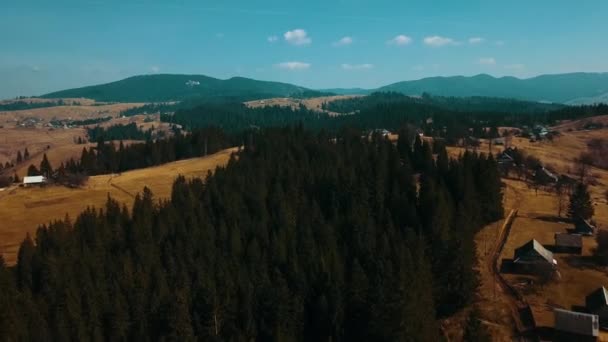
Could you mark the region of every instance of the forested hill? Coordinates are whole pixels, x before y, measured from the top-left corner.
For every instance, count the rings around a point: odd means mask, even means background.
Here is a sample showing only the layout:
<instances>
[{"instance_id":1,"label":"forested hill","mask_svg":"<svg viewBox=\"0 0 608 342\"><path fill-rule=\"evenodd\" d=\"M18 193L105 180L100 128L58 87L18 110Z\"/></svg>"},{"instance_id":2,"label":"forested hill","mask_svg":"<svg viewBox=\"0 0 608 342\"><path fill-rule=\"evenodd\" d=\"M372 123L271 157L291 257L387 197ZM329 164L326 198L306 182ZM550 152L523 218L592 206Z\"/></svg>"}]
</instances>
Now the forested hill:
<instances>
[{"instance_id":1,"label":"forested hill","mask_svg":"<svg viewBox=\"0 0 608 342\"><path fill-rule=\"evenodd\" d=\"M110 83L60 91L44 95L43 98L89 98L97 101L116 102L155 102L178 101L194 98L237 98L241 100L250 100L277 97L303 97L320 96L324 93L285 83L262 81L239 77L223 80L201 75L181 75L162 74L158 75L148 75L136 76Z\"/></svg>"},{"instance_id":2,"label":"forested hill","mask_svg":"<svg viewBox=\"0 0 608 342\"><path fill-rule=\"evenodd\" d=\"M547 101L561 103L575 103L579 104L592 103L599 101L608 94L608 73L570 73L567 74L543 75L526 79L521 79L513 77L503 77L497 78L484 74L471 77L458 76L448 77L433 77L410 81L399 82L379 88L377 91L394 91L409 95L420 95L426 92L434 95L447 96L479 96L512 98L533 101Z\"/></svg>"},{"instance_id":3,"label":"forested hill","mask_svg":"<svg viewBox=\"0 0 608 342\"><path fill-rule=\"evenodd\" d=\"M466 151L458 160L449 160L445 148L436 146L437 158L433 158L430 145L417 139L412 148L410 139L401 138L397 145L376 136L373 140L361 139L359 131L346 131L334 141L329 136L298 129L267 129L251 135L242 153L205 180L179 178L174 184L170 201L157 202L148 190L137 196L131 211L109 198L104 210L89 209L74 220L57 221L39 229L35 238L29 236L20 247L17 266L7 269L0 258L0 325L0 336L9 341L118 341L123 340L218 341L438 341L440 336L437 320L463 308L473 298L477 284L473 236L483 225L503 217L501 185L495 159ZM419 192L413 174L421 174Z\"/></svg>"}]
</instances>

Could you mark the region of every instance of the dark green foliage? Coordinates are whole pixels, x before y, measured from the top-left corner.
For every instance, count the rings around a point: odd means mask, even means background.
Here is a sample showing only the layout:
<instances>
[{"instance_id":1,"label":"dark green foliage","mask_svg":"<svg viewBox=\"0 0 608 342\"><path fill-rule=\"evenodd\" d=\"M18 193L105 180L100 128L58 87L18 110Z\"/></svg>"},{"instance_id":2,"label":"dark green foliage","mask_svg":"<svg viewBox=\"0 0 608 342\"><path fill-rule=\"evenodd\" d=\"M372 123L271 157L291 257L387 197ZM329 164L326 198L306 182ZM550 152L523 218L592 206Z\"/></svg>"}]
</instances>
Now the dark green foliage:
<instances>
[{"instance_id":1,"label":"dark green foliage","mask_svg":"<svg viewBox=\"0 0 608 342\"><path fill-rule=\"evenodd\" d=\"M40 171L37 169L35 165L32 164L28 167L27 172L27 176L38 176L40 175Z\"/></svg>"},{"instance_id":2,"label":"dark green foliage","mask_svg":"<svg viewBox=\"0 0 608 342\"><path fill-rule=\"evenodd\" d=\"M379 105L385 105L393 103L404 103L432 105L439 108L452 110L460 112L476 112L525 113L541 113L564 108L564 105L517 100L508 98L472 96L470 97L453 97L433 96L429 95L420 97L413 97L394 92L390 92L384 91L370 94L370 96L353 98L333 101L326 104L326 109L336 112L343 113L350 113L355 111L373 108Z\"/></svg>"},{"instance_id":3,"label":"dark green foliage","mask_svg":"<svg viewBox=\"0 0 608 342\"><path fill-rule=\"evenodd\" d=\"M593 206L588 189L586 185L582 183L578 183L574 189L573 193L571 194L570 199L568 210L568 215L573 221L586 220L590 219L594 214L594 210Z\"/></svg>"},{"instance_id":4,"label":"dark green foliage","mask_svg":"<svg viewBox=\"0 0 608 342\"><path fill-rule=\"evenodd\" d=\"M110 198L103 210L87 209L72 223L68 218L39 228L34 242L29 237L22 243L14 277L9 277L0 263L0 301L12 309L0 325L9 340L37 340L41 335L50 340L142 340L273 341L439 341L438 318L462 308L473 297L475 286L473 234L492 217L473 208L478 198L501 202L501 195L490 196L497 173L485 169L496 166L485 156L469 153L440 167L431 160L413 168L408 157L413 151L408 144L400 143L400 150L380 136L362 140L359 132L346 130L336 137L295 128L252 131L242 152L205 180L178 178L173 185L171 200L157 203L148 188L136 197L131 213ZM83 150L83 163L96 162L98 152ZM418 198L413 172L422 172L421 194Z\"/></svg>"},{"instance_id":5,"label":"dark green foliage","mask_svg":"<svg viewBox=\"0 0 608 342\"><path fill-rule=\"evenodd\" d=\"M48 160L46 153L45 154L44 152L42 161L41 161L39 170L40 174L48 178L52 176L53 174L53 170L51 165L49 161Z\"/></svg>"},{"instance_id":6,"label":"dark green foliage","mask_svg":"<svg viewBox=\"0 0 608 342\"><path fill-rule=\"evenodd\" d=\"M109 121L114 118L111 116L105 116L107 117L94 118L81 120L61 119L63 120L54 119L50 121L50 124L57 127L70 126L85 126L97 124Z\"/></svg>"},{"instance_id":7,"label":"dark green foliage","mask_svg":"<svg viewBox=\"0 0 608 342\"><path fill-rule=\"evenodd\" d=\"M190 129L198 127L215 126L220 127L228 133L239 133L247 129L265 127L277 127L300 124L309 129L317 131L325 130L333 133L338 132L345 127L355 128L366 131L377 129L388 129L396 132L406 126L413 140L413 133L423 133L428 136L443 138L447 144L454 144L473 135L478 138L488 138L497 134L496 129L487 130L486 127L513 126L513 127L532 126L540 123L551 124L564 119L573 119L602 114L608 110L606 105L570 107L513 101L512 105L500 105L484 107L485 103L469 108L464 99L450 98L438 104L430 100L419 99L393 93L377 93L366 97L330 102L325 106L331 108L332 104L338 107L333 109L346 111L349 115L332 116L302 108L276 107L249 108L240 102L207 103L191 108L176 109L175 114L161 114L161 121L178 124Z\"/></svg>"},{"instance_id":8,"label":"dark green foliage","mask_svg":"<svg viewBox=\"0 0 608 342\"><path fill-rule=\"evenodd\" d=\"M506 98L505 102L515 99L537 101L548 101L560 103L577 102L582 99L596 97L601 98L601 95L608 93L608 73L586 73L575 73L544 75L526 79L520 79L513 77L502 77L496 78L486 74L482 74L469 77L462 76L442 77L431 77L418 80L399 82L379 88L378 91L393 91L411 95L420 95L424 92L442 96L484 96Z\"/></svg>"},{"instance_id":9,"label":"dark green foliage","mask_svg":"<svg viewBox=\"0 0 608 342\"><path fill-rule=\"evenodd\" d=\"M119 124L112 125L106 128L100 127L99 126L87 129L89 141L98 141L100 138L106 141L115 140L146 140L151 139L153 130L143 131L138 128L136 123L130 123L125 125Z\"/></svg>"},{"instance_id":10,"label":"dark green foliage","mask_svg":"<svg viewBox=\"0 0 608 342\"><path fill-rule=\"evenodd\" d=\"M154 166L184 159L203 156L214 153L234 145L228 137L220 129L210 127L203 129L199 129L190 134L176 136L162 140L148 140L144 143L131 144L125 147L121 140L117 148L113 142L106 143L103 134L97 137L97 146L93 148L83 148L80 161L69 160L65 166L65 170L71 174L78 174L95 175L120 172Z\"/></svg>"},{"instance_id":11,"label":"dark green foliage","mask_svg":"<svg viewBox=\"0 0 608 342\"><path fill-rule=\"evenodd\" d=\"M24 101L14 101L0 104L0 111L14 111L31 109L52 107L65 105L64 100L52 101L38 102L28 101Z\"/></svg>"}]
</instances>

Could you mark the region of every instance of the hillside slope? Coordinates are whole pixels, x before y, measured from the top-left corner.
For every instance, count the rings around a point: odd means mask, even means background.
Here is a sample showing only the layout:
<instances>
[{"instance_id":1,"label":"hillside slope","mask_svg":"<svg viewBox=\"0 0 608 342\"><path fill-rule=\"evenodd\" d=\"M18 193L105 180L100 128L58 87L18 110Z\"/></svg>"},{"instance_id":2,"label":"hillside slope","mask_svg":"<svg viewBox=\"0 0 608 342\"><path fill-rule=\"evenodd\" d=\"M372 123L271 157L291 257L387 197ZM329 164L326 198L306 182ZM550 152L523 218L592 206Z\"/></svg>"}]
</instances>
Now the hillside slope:
<instances>
[{"instance_id":1,"label":"hillside slope","mask_svg":"<svg viewBox=\"0 0 608 342\"><path fill-rule=\"evenodd\" d=\"M39 225L47 224L51 221L64 218L67 213L72 219L88 207L100 208L104 206L109 196L131 209L134 196L146 187L152 190L157 200L170 198L173 182L178 175L182 175L188 178L197 177L202 178L219 166L225 165L236 148L230 148L208 156L178 161L154 167L129 171L118 175L103 175L91 177L85 186L75 189L59 186L20 188L15 187L0 192L0 221L4 224L0 225L0 253L10 265L16 262L18 247L28 233L34 236Z\"/></svg>"},{"instance_id":2,"label":"hillside slope","mask_svg":"<svg viewBox=\"0 0 608 342\"><path fill-rule=\"evenodd\" d=\"M608 93L608 73L570 73L568 74L544 75L526 79L521 79L513 77L502 77L498 78L483 74L470 77L459 76L447 77L434 77L411 81L399 82L379 88L378 91L391 91L403 93L407 95L419 95L425 92L441 96L456 96L460 97L469 96L503 97L534 101L545 101L561 103L577 100L579 104L585 103L584 98L594 103L603 94Z\"/></svg>"},{"instance_id":3,"label":"hillside slope","mask_svg":"<svg viewBox=\"0 0 608 342\"><path fill-rule=\"evenodd\" d=\"M201 75L182 75L161 74L157 75L146 75L136 76L110 83L60 91L47 94L41 97L46 98L89 98L97 101L116 102L153 102L176 101L198 97L203 98L226 97L245 98L249 100L274 97L289 97L312 96L320 95L320 93L309 89L285 83L262 81L239 77L223 80Z\"/></svg>"}]
</instances>

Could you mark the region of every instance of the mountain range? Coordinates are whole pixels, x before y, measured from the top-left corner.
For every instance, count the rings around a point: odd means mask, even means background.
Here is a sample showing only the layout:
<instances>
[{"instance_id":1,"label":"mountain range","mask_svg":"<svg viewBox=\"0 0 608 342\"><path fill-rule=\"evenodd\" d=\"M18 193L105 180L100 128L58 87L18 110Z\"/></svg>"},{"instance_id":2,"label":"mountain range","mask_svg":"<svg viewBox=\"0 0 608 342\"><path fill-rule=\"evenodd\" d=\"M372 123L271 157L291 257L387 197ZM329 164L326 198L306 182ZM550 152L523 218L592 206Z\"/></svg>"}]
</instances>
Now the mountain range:
<instances>
[{"instance_id":1,"label":"mountain range","mask_svg":"<svg viewBox=\"0 0 608 342\"><path fill-rule=\"evenodd\" d=\"M241 77L235 77L225 80L215 78L202 75L188 75L156 74L130 77L122 80L105 84L65 90L49 93L40 97L47 98L89 98L97 101L112 102L156 102L179 101L194 98L232 97L244 100L250 100L277 97L304 97L321 96L322 93L302 87L285 83L255 80Z\"/></svg>"},{"instance_id":2,"label":"mountain range","mask_svg":"<svg viewBox=\"0 0 608 342\"><path fill-rule=\"evenodd\" d=\"M225 80L199 75L177 75L165 74L136 76L110 83L60 91L44 95L43 98L73 98L84 97L99 101L120 102L152 102L179 101L194 97L204 98L223 97L231 97L250 100L277 97L310 97L323 95L328 93L339 94L369 94L375 92L395 92L415 96L425 93L440 96L469 97L476 96L510 98L522 100L568 104L588 104L608 101L608 73L569 73L563 74L543 75L526 79L511 77L495 77L485 74L468 77L463 76L431 77L418 80L398 82L375 89L343 88L316 90L285 83L254 80L241 77L235 77Z\"/></svg>"}]
</instances>

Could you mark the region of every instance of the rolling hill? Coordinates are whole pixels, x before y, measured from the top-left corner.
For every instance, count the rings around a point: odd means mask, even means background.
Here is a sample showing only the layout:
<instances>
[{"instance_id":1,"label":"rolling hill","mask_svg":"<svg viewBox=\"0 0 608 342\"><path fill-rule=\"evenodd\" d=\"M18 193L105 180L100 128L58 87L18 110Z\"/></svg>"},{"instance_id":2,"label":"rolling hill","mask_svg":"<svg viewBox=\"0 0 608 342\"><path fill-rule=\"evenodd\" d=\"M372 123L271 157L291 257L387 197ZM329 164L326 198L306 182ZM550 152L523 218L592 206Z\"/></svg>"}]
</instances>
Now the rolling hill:
<instances>
[{"instance_id":1,"label":"rolling hill","mask_svg":"<svg viewBox=\"0 0 608 342\"><path fill-rule=\"evenodd\" d=\"M608 73L570 73L568 74L544 75L526 79L521 79L513 77L503 77L497 78L486 74L482 74L470 77L459 76L447 77L434 77L411 81L399 82L379 88L375 91L392 91L410 95L419 95L425 92L435 95L464 97L473 96L498 97L510 98L533 101L565 103L574 102L579 104L586 103L593 103L605 98L608 91Z\"/></svg>"},{"instance_id":2,"label":"rolling hill","mask_svg":"<svg viewBox=\"0 0 608 342\"><path fill-rule=\"evenodd\" d=\"M396 92L408 95L421 95L426 92L436 96L459 97L498 97L530 101L569 104L586 104L608 102L608 73L569 73L563 74L543 75L526 79L507 76L498 78L485 74L468 77L464 76L432 77L409 81L398 82L375 89L345 88L314 90L286 83L263 81L239 77L223 80L202 75L179 75L165 74L136 76L110 83L60 91L44 95L41 98L87 98L107 102L155 102L178 101L194 99L207 100L230 98L240 101L246 101L269 98L284 97L307 98L335 94L366 95L375 92Z\"/></svg>"},{"instance_id":3,"label":"rolling hill","mask_svg":"<svg viewBox=\"0 0 608 342\"><path fill-rule=\"evenodd\" d=\"M112 102L155 102L178 101L193 98L210 98L229 97L250 100L275 97L301 97L322 96L320 92L289 84L277 82L261 81L240 77L235 77L225 80L199 75L182 75L160 74L158 75L148 75L136 76L110 83L60 91L47 94L41 97L46 98L89 98L97 101Z\"/></svg>"}]
</instances>

